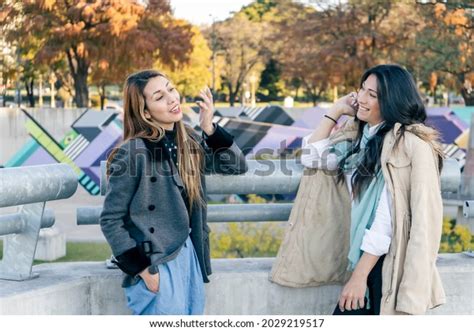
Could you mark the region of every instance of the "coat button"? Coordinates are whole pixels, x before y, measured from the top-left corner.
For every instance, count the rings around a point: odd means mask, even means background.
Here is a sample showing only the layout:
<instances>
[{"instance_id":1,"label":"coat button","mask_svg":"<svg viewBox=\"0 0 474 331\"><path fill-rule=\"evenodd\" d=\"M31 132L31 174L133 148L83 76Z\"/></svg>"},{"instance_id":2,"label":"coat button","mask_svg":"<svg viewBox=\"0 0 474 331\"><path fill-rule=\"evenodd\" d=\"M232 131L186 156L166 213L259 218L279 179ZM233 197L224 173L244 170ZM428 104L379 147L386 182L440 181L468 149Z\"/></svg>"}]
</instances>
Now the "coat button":
<instances>
[{"instance_id":1,"label":"coat button","mask_svg":"<svg viewBox=\"0 0 474 331\"><path fill-rule=\"evenodd\" d=\"M153 176L153 177L150 178L150 181L154 183L155 182L157 181L157 178Z\"/></svg>"},{"instance_id":2,"label":"coat button","mask_svg":"<svg viewBox=\"0 0 474 331\"><path fill-rule=\"evenodd\" d=\"M148 207L149 211L153 211L155 208L155 206L153 205L149 205Z\"/></svg>"},{"instance_id":3,"label":"coat button","mask_svg":"<svg viewBox=\"0 0 474 331\"><path fill-rule=\"evenodd\" d=\"M150 233L154 233L155 229L152 227L150 227L149 230Z\"/></svg>"}]
</instances>

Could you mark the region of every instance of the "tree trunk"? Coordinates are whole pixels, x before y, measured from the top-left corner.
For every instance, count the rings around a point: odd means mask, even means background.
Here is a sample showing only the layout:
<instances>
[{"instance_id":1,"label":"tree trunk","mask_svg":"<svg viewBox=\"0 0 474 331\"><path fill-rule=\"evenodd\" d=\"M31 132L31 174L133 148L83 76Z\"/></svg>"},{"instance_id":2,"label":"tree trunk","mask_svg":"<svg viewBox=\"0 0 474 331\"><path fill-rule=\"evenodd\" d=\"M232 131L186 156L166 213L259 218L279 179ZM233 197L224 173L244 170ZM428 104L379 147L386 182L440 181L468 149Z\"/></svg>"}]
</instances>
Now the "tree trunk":
<instances>
[{"instance_id":1,"label":"tree trunk","mask_svg":"<svg viewBox=\"0 0 474 331\"><path fill-rule=\"evenodd\" d=\"M316 91L316 88L309 88L308 90L314 107L318 106L317 105L318 95Z\"/></svg>"},{"instance_id":2,"label":"tree trunk","mask_svg":"<svg viewBox=\"0 0 474 331\"><path fill-rule=\"evenodd\" d=\"M234 107L235 103L236 96L238 92L238 90L236 90L234 91L232 87L233 87L232 84L228 83L227 85L229 90L229 101L230 107Z\"/></svg>"},{"instance_id":3,"label":"tree trunk","mask_svg":"<svg viewBox=\"0 0 474 331\"><path fill-rule=\"evenodd\" d=\"M26 91L29 102L30 107L34 108L35 106L35 101L33 92L34 84L34 78L29 79L31 80L25 79L24 82Z\"/></svg>"},{"instance_id":4,"label":"tree trunk","mask_svg":"<svg viewBox=\"0 0 474 331\"><path fill-rule=\"evenodd\" d=\"M80 108L87 107L88 107L89 102L89 98L87 82L87 70L84 74L84 72L78 72L76 76L74 77L75 99L76 106Z\"/></svg>"},{"instance_id":5,"label":"tree trunk","mask_svg":"<svg viewBox=\"0 0 474 331\"><path fill-rule=\"evenodd\" d=\"M461 94L464 100L465 104L465 106L474 106L474 90L471 90L469 94L468 90L464 87L461 90Z\"/></svg>"},{"instance_id":6,"label":"tree trunk","mask_svg":"<svg viewBox=\"0 0 474 331\"><path fill-rule=\"evenodd\" d=\"M465 106L474 106L474 89L471 88L469 92L467 88L466 89L465 82L465 73L460 73L456 75L456 77L458 81L461 86L461 91L460 91L465 103Z\"/></svg>"},{"instance_id":7,"label":"tree trunk","mask_svg":"<svg viewBox=\"0 0 474 331\"><path fill-rule=\"evenodd\" d=\"M236 94L235 92L230 92L229 95L229 101L230 107L234 107L235 104Z\"/></svg>"},{"instance_id":8,"label":"tree trunk","mask_svg":"<svg viewBox=\"0 0 474 331\"><path fill-rule=\"evenodd\" d=\"M105 104L106 92L106 88L105 84L101 84L99 89L100 101L100 109L103 110L104 110Z\"/></svg>"},{"instance_id":9,"label":"tree trunk","mask_svg":"<svg viewBox=\"0 0 474 331\"><path fill-rule=\"evenodd\" d=\"M88 85L87 84L88 72L90 65L86 57L80 57L79 53L75 47L72 47L68 49L67 48L66 53L70 70L72 76L74 81L74 85L75 95L74 99L77 107L88 107L89 103Z\"/></svg>"}]
</instances>

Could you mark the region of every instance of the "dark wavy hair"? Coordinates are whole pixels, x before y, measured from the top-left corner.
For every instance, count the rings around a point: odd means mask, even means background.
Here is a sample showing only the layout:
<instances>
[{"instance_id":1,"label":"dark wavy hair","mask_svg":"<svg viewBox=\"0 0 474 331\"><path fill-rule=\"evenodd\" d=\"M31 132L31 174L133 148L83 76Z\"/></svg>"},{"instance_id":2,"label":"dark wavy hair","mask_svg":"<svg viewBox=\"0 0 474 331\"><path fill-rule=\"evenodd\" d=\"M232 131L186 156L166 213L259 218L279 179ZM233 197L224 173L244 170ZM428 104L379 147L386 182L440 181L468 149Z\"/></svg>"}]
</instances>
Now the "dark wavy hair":
<instances>
[{"instance_id":1,"label":"dark wavy hair","mask_svg":"<svg viewBox=\"0 0 474 331\"><path fill-rule=\"evenodd\" d=\"M369 69L362 75L360 83L360 88L370 75L375 75L377 82L377 97L382 117L384 122L375 135L368 142L362 159L357 166L351 178L354 198L360 198L361 194L367 187L370 182L380 169L381 165L380 161L384 137L394 126L398 122L402 124L401 129L401 134L395 143L396 145L404 134L407 125L418 123L424 123L427 117L425 108L413 78L411 74L405 69L398 65L393 64L377 65ZM360 151L360 144L366 122L360 121L357 137L350 151L339 163L339 168L343 169L344 164L349 156ZM339 182L344 181L344 173L340 171L338 177Z\"/></svg>"}]
</instances>

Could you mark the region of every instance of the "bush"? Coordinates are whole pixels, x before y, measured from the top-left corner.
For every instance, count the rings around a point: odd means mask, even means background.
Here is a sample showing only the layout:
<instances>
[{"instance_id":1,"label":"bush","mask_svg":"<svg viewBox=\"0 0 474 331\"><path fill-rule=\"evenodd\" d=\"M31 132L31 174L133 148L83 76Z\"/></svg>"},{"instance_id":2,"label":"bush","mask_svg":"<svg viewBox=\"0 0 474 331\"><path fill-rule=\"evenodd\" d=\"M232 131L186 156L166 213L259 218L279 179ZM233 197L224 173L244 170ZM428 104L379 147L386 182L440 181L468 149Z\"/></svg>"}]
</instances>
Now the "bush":
<instances>
[{"instance_id":1,"label":"bush","mask_svg":"<svg viewBox=\"0 0 474 331\"><path fill-rule=\"evenodd\" d=\"M217 233L212 232L210 237L211 243L211 258L233 258L256 257L275 257L277 253L284 234L284 228L281 224L267 223L255 223L243 222L241 223L230 223L226 224L226 229Z\"/></svg>"},{"instance_id":2,"label":"bush","mask_svg":"<svg viewBox=\"0 0 474 331\"><path fill-rule=\"evenodd\" d=\"M220 227L219 231L215 232L211 232L211 258L233 258L256 257L272 257L276 256L284 235L284 225L282 222L274 223L238 222L233 223L228 223ZM264 198L255 194L247 194L248 202L254 204L267 202Z\"/></svg>"},{"instance_id":3,"label":"bush","mask_svg":"<svg viewBox=\"0 0 474 331\"><path fill-rule=\"evenodd\" d=\"M456 225L456 220L454 219L445 218L443 222L442 236L441 241L439 253L457 253L470 250L474 250L474 238L467 227L459 225Z\"/></svg>"}]
</instances>

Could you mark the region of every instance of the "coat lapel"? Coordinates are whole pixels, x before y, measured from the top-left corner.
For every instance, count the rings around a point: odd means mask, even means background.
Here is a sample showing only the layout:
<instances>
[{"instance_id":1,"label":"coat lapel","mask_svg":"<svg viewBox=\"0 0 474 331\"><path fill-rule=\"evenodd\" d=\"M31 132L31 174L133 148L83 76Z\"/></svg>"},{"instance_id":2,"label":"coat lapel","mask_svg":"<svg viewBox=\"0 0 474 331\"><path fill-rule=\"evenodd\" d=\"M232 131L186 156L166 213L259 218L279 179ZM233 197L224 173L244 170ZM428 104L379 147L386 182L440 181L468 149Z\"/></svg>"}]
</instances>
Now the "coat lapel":
<instances>
[{"instance_id":1,"label":"coat lapel","mask_svg":"<svg viewBox=\"0 0 474 331\"><path fill-rule=\"evenodd\" d=\"M153 142L149 140L144 139L146 147L147 147L151 154L156 166L159 171L163 171L163 174L171 177L175 185L184 190L184 185L180 177L178 170L172 161L171 156L167 149L165 148L163 143L163 139L157 142Z\"/></svg>"},{"instance_id":2,"label":"coat lapel","mask_svg":"<svg viewBox=\"0 0 474 331\"><path fill-rule=\"evenodd\" d=\"M168 163L170 166L172 170L172 177L175 184L182 189L184 189L184 185L180 176L178 170L175 165L171 160L171 156L169 156L168 159Z\"/></svg>"}]
</instances>

